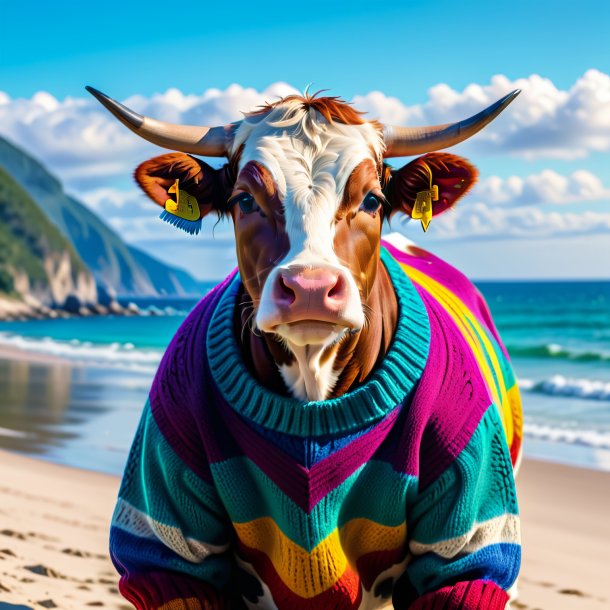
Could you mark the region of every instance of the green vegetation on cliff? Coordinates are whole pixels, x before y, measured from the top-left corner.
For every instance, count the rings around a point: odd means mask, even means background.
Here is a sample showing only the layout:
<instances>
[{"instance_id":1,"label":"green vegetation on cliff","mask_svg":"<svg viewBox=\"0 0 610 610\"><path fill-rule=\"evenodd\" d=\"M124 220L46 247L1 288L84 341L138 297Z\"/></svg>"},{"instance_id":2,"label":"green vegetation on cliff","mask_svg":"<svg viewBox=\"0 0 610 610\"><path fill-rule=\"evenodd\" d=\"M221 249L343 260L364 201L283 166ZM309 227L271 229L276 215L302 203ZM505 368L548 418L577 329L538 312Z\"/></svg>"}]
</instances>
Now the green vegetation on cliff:
<instances>
[{"instance_id":1,"label":"green vegetation on cliff","mask_svg":"<svg viewBox=\"0 0 610 610\"><path fill-rule=\"evenodd\" d=\"M150 295L160 294L181 295L185 294L194 295L202 294L207 289L206 284L198 281L185 271L168 265L124 242L122 238L81 202L65 193L62 184L38 161L20 148L0 137L0 167L5 169L31 196L37 205L71 243L82 260L93 274L98 284L119 294Z\"/></svg>"},{"instance_id":2,"label":"green vegetation on cliff","mask_svg":"<svg viewBox=\"0 0 610 610\"><path fill-rule=\"evenodd\" d=\"M61 255L68 253L73 274L87 270L71 244L45 215L37 204L28 194L6 171L0 167L0 292L11 294L15 292L14 278L16 274L27 276L30 286L43 291L48 287L48 273L45 267L45 261L54 255Z\"/></svg>"}]
</instances>

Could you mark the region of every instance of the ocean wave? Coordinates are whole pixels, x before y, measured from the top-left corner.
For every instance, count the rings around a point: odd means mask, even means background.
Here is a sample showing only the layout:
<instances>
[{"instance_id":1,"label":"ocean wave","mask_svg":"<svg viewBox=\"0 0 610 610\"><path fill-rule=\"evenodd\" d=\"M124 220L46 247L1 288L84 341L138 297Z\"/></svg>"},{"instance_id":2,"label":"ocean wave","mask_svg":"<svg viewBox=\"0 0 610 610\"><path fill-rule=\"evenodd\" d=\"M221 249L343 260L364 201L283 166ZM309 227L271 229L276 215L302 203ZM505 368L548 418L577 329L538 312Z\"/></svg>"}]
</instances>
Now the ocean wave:
<instances>
[{"instance_id":1,"label":"ocean wave","mask_svg":"<svg viewBox=\"0 0 610 610\"><path fill-rule=\"evenodd\" d=\"M610 382L580 378L569 378L559 374L553 376L548 379L540 381L536 381L529 379L519 379L519 388L525 391L556 396L564 396L603 401L610 401Z\"/></svg>"},{"instance_id":2,"label":"ocean wave","mask_svg":"<svg viewBox=\"0 0 610 610\"><path fill-rule=\"evenodd\" d=\"M610 318L606 315L601 319L590 318L582 319L582 317L551 319L546 314L542 314L536 317L530 316L525 320L515 320L508 316L504 319L500 316L494 316L494 320L497 326L502 332L518 330L537 329L576 329L593 330L602 333L608 327Z\"/></svg>"},{"instance_id":3,"label":"ocean wave","mask_svg":"<svg viewBox=\"0 0 610 610\"><path fill-rule=\"evenodd\" d=\"M163 352L158 350L152 350L136 349L132 343L124 343L114 342L110 344L96 344L75 339L68 341L61 341L46 337L42 339L4 333L0 333L0 346L13 348L24 351L58 357L79 364L109 368L115 368L151 374L155 372L162 356Z\"/></svg>"},{"instance_id":4,"label":"ocean wave","mask_svg":"<svg viewBox=\"0 0 610 610\"><path fill-rule=\"evenodd\" d=\"M610 352L602 350L578 350L566 348L554 343L525 346L508 345L507 350L512 357L526 357L544 359L564 359L583 362L610 361Z\"/></svg>"},{"instance_id":5,"label":"ocean wave","mask_svg":"<svg viewBox=\"0 0 610 610\"><path fill-rule=\"evenodd\" d=\"M189 314L189 310L183 309L178 309L171 306L159 307L155 305L150 305L139 309L139 314L143 316L166 316L171 317L175 316L184 317Z\"/></svg>"},{"instance_id":6,"label":"ocean wave","mask_svg":"<svg viewBox=\"0 0 610 610\"><path fill-rule=\"evenodd\" d=\"M524 432L525 436L530 438L574 445L579 445L599 449L610 449L610 432L601 432L596 430L559 428L550 426L524 423Z\"/></svg>"},{"instance_id":7,"label":"ocean wave","mask_svg":"<svg viewBox=\"0 0 610 610\"><path fill-rule=\"evenodd\" d=\"M0 436L8 437L13 438L27 438L31 435L22 431L6 428L0 426Z\"/></svg>"}]
</instances>

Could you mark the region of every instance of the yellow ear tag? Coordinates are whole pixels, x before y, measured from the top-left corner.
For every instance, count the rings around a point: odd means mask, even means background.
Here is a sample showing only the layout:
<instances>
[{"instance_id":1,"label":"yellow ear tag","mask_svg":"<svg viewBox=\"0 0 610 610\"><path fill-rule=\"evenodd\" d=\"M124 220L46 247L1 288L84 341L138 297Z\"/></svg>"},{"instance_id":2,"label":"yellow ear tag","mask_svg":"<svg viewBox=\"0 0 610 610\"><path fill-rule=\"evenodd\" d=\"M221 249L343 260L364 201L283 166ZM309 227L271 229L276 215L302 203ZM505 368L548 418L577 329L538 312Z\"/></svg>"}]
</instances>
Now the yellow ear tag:
<instances>
[{"instance_id":1,"label":"yellow ear tag","mask_svg":"<svg viewBox=\"0 0 610 610\"><path fill-rule=\"evenodd\" d=\"M411 214L412 218L421 220L422 227L425 233L426 232L431 221L433 213L432 201L438 201L439 197L437 185L432 185L431 189L418 192L416 198Z\"/></svg>"},{"instance_id":2,"label":"yellow ear tag","mask_svg":"<svg viewBox=\"0 0 610 610\"><path fill-rule=\"evenodd\" d=\"M198 234L201 228L201 214L197 199L186 191L179 188L179 181L177 178L174 184L169 187L168 194L175 194L176 200L168 198L165 203L164 210L159 218L191 234Z\"/></svg>"},{"instance_id":3,"label":"yellow ear tag","mask_svg":"<svg viewBox=\"0 0 610 610\"><path fill-rule=\"evenodd\" d=\"M200 217L200 209L196 198L184 190L179 188L179 181L177 178L175 182L168 190L168 193L176 195L176 202L168 198L165 204L165 210L174 215L189 221L197 221Z\"/></svg>"},{"instance_id":4,"label":"yellow ear tag","mask_svg":"<svg viewBox=\"0 0 610 610\"><path fill-rule=\"evenodd\" d=\"M429 176L430 184L430 188L427 190L418 192L413 207L411 215L412 218L421 220L423 231L426 232L433 216L433 210L432 201L438 201L439 195L438 186L432 184L433 180L432 172L428 164L424 163L424 166Z\"/></svg>"}]
</instances>

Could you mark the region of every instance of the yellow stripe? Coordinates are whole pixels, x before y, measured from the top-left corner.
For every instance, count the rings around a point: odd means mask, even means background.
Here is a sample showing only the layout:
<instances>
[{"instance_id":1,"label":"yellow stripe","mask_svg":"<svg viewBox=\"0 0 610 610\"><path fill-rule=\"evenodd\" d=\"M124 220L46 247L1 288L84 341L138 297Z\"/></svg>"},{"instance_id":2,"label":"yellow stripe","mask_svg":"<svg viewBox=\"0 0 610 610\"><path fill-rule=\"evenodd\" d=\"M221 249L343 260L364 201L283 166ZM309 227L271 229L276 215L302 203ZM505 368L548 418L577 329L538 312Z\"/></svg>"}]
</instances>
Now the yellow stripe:
<instances>
[{"instance_id":1,"label":"yellow stripe","mask_svg":"<svg viewBox=\"0 0 610 610\"><path fill-rule=\"evenodd\" d=\"M334 531L309 553L303 548L287 538L271 518L265 517L245 523L233 523L239 538L244 545L262 552L269 558L274 568L287 587L293 592L303 598L311 598L329 589L341 578L348 565L347 560L340 544L338 529Z\"/></svg>"},{"instance_id":2,"label":"yellow stripe","mask_svg":"<svg viewBox=\"0 0 610 610\"><path fill-rule=\"evenodd\" d=\"M350 561L354 564L361 557L369 553L380 551L389 551L405 546L407 530L406 522L394 527L386 526L364 518L357 518L349 521L340 529L340 538L342 546Z\"/></svg>"},{"instance_id":3,"label":"yellow stripe","mask_svg":"<svg viewBox=\"0 0 610 610\"><path fill-rule=\"evenodd\" d=\"M508 392L508 400L511 406L512 418L514 425L514 433L517 438L522 439L523 418L522 413L522 404L518 385L516 383Z\"/></svg>"},{"instance_id":4,"label":"yellow stripe","mask_svg":"<svg viewBox=\"0 0 610 610\"><path fill-rule=\"evenodd\" d=\"M323 540L310 552L286 537L271 517L264 517L245 523L234 523L238 537L243 544L265 554L284 583L292 592L301 597L308 599L320 594L335 585L349 567L347 555L353 564L366 553L383 550L390 550L404 546L406 539L406 523L393 527L384 526L366 519L355 519L350 521L340 529L336 529Z\"/></svg>"},{"instance_id":5,"label":"yellow stripe","mask_svg":"<svg viewBox=\"0 0 610 610\"><path fill-rule=\"evenodd\" d=\"M509 446L512 444L514 435L513 418L510 401L508 399L501 367L494 348L477 319L463 302L454 294L438 282L416 269L403 263L399 263L410 279L424 288L443 308L454 321L470 347L484 376L486 382L493 399L499 410ZM500 392L498 392L492 371L489 366L485 353L489 356L497 380L500 385ZM478 331L478 335L471 329L467 321Z\"/></svg>"}]
</instances>

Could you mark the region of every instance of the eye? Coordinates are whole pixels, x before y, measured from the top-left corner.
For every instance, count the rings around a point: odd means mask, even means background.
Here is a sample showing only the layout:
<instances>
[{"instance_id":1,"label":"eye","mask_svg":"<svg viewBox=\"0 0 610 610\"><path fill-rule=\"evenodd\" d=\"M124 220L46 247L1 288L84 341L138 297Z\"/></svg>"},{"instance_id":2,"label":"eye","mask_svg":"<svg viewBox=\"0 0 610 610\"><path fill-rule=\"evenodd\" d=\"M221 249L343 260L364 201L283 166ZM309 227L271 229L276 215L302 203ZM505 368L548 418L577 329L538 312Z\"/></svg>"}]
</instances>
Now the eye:
<instances>
[{"instance_id":1,"label":"eye","mask_svg":"<svg viewBox=\"0 0 610 610\"><path fill-rule=\"evenodd\" d=\"M242 193L232 198L229 202L229 206L231 207L236 204L238 204L242 213L249 214L255 211L258 207L252 195L248 193Z\"/></svg>"},{"instance_id":2,"label":"eye","mask_svg":"<svg viewBox=\"0 0 610 610\"><path fill-rule=\"evenodd\" d=\"M382 203L380 199L372 193L368 193L363 200L361 204L359 209L364 211L374 216L380 208Z\"/></svg>"}]
</instances>

